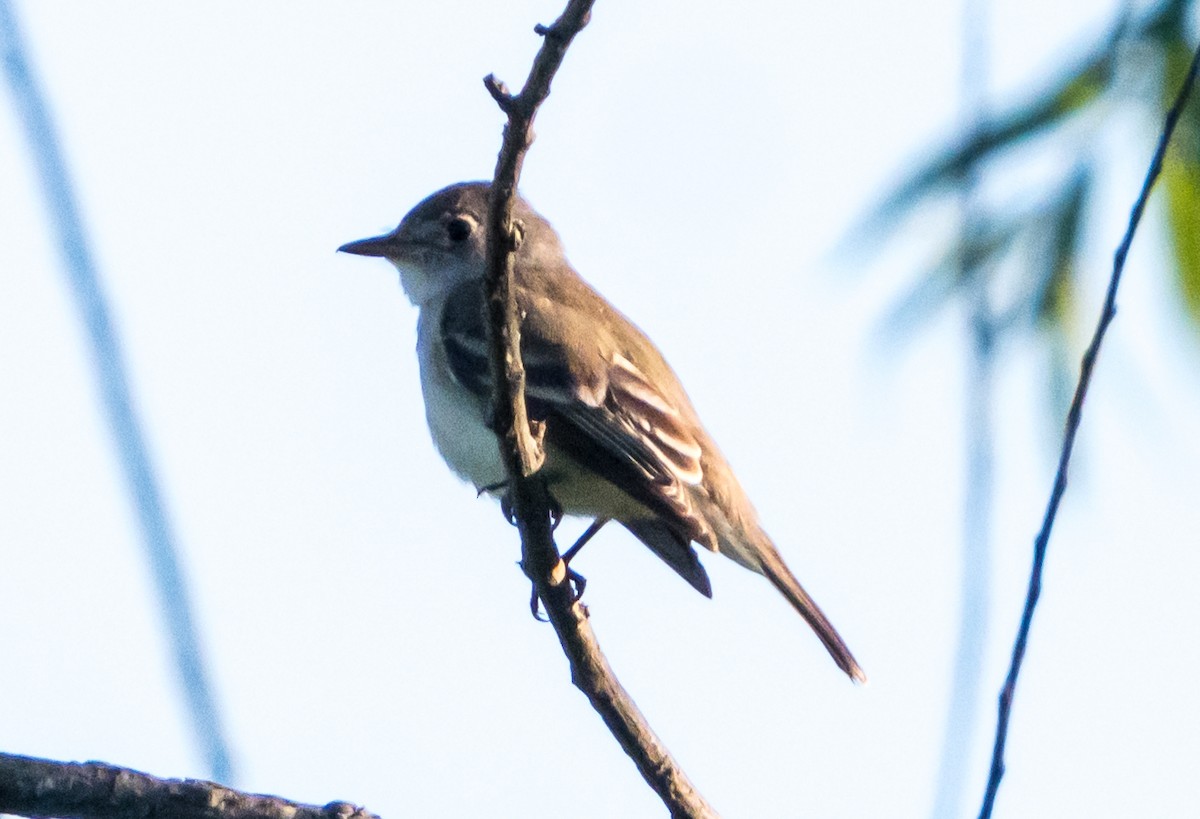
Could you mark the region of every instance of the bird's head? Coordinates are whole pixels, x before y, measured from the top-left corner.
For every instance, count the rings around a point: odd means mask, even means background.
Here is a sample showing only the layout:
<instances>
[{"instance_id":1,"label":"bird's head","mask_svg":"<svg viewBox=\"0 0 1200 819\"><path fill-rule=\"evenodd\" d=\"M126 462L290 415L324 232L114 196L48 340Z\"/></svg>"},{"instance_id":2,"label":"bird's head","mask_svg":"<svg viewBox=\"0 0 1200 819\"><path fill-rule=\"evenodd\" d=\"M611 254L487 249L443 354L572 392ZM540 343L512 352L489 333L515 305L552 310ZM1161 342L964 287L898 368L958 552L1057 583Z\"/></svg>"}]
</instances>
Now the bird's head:
<instances>
[{"instance_id":1,"label":"bird's head","mask_svg":"<svg viewBox=\"0 0 1200 819\"><path fill-rule=\"evenodd\" d=\"M423 305L466 280L483 278L485 271L487 238L486 223L490 182L467 182L450 186L431 195L414 207L391 233L343 244L338 250L351 254L386 258L398 269L404 290L415 305ZM560 246L552 228L518 196L513 215L528 239L538 238L537 242L523 241L517 253L533 264L540 262L530 254L562 256Z\"/></svg>"}]
</instances>

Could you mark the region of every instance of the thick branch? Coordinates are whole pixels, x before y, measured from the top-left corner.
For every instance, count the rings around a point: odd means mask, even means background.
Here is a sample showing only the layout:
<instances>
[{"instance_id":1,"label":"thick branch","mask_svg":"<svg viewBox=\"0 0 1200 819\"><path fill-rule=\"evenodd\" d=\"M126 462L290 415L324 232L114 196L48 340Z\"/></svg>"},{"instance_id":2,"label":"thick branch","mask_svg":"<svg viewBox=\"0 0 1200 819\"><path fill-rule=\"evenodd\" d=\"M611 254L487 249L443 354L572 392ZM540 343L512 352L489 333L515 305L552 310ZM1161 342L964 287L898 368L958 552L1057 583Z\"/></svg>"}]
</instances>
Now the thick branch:
<instances>
[{"instance_id":1,"label":"thick branch","mask_svg":"<svg viewBox=\"0 0 1200 819\"><path fill-rule=\"evenodd\" d=\"M141 772L100 763L65 763L0 753L0 812L32 817L58 817L62 819L140 819L157 816L175 819L379 819L374 814L345 802L332 802L322 807L292 802L278 797L243 793L208 781L160 779Z\"/></svg>"},{"instance_id":2,"label":"thick branch","mask_svg":"<svg viewBox=\"0 0 1200 819\"><path fill-rule=\"evenodd\" d=\"M715 811L704 801L648 725L629 696L616 679L601 652L582 605L577 602L552 536L551 501L545 484L536 473L543 461L540 426L529 424L524 395L525 374L520 356L520 326L512 280L516 249L522 240L520 226L512 223L515 194L524 156L533 140L532 124L538 108L549 94L551 82L572 39L588 22L592 0L570 0L562 16L551 26L535 29L545 39L521 93L513 95L491 74L485 80L486 87L508 118L490 195L488 221L488 272L485 280L493 382L497 387L493 410L493 425L500 435L508 476L508 498L522 538L523 566L545 608L571 666L573 683L585 694L649 784L658 793L674 817L716 817Z\"/></svg>"},{"instance_id":3,"label":"thick branch","mask_svg":"<svg viewBox=\"0 0 1200 819\"><path fill-rule=\"evenodd\" d=\"M1138 197L1132 210L1126 232L1115 253L1114 264L1100 318L1090 343L1082 359L1079 379L1068 413L1062 447L1054 484L1041 528L1035 540L1034 557L1023 614L1014 646L1008 674L999 698L998 721L990 772L979 818L989 819L1004 770L1004 750L1015 689L1025 652L1033 615L1040 593L1044 559L1059 505L1066 489L1068 470L1076 436L1082 417L1082 409L1103 338L1116 313L1116 296L1127 256L1150 193L1159 175L1167 148L1177 122L1192 90L1200 63L1200 48L1198 48L1176 99L1167 115L1155 153Z\"/></svg>"}]
</instances>

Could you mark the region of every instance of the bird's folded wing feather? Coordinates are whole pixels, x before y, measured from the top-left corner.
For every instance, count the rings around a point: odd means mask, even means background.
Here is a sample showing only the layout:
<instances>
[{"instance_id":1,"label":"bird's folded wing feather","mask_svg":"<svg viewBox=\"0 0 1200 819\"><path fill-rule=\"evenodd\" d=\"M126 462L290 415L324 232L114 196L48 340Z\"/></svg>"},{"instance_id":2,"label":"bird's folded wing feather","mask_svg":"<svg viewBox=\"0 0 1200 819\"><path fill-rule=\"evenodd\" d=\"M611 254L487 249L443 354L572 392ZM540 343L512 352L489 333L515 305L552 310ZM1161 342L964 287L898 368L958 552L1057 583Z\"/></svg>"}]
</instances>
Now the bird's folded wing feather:
<instances>
[{"instance_id":1,"label":"bird's folded wing feather","mask_svg":"<svg viewBox=\"0 0 1200 819\"><path fill-rule=\"evenodd\" d=\"M688 488L702 485L701 446L682 413L613 342L602 335L589 338L571 338L566 329L581 324L531 311L526 304L521 333L522 360L526 371L526 396L531 418L547 421L547 440L654 511L686 540L706 542L707 526L693 509ZM465 387L483 398L491 395L490 365L484 333L481 284L467 281L451 294L442 317L441 335L451 373Z\"/></svg>"}]
</instances>

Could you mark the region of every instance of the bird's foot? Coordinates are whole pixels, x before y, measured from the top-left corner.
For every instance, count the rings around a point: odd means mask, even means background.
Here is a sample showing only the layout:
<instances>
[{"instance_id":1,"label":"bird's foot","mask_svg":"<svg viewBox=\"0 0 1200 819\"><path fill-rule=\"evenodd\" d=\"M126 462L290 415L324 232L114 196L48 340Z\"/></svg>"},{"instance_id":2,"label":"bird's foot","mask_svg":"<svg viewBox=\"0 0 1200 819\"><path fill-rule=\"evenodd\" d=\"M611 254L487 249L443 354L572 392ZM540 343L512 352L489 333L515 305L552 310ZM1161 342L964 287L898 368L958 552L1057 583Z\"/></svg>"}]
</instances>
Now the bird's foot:
<instances>
[{"instance_id":1,"label":"bird's foot","mask_svg":"<svg viewBox=\"0 0 1200 819\"><path fill-rule=\"evenodd\" d=\"M586 587L587 581L584 576L570 568L570 562L577 555L584 545L592 539L609 520L608 518L598 518L592 523L569 549L561 555L561 559L566 569L566 579L572 585L573 603L580 600ZM532 590L530 602L531 612L536 620L545 621L540 612L540 603L535 583ZM561 520L561 506L559 512ZM557 526L557 521L553 524Z\"/></svg>"},{"instance_id":2,"label":"bird's foot","mask_svg":"<svg viewBox=\"0 0 1200 819\"><path fill-rule=\"evenodd\" d=\"M510 525L517 526L517 521L514 509L507 494L500 496L500 504L502 513Z\"/></svg>"},{"instance_id":3,"label":"bird's foot","mask_svg":"<svg viewBox=\"0 0 1200 819\"><path fill-rule=\"evenodd\" d=\"M563 562L566 572L566 581L571 584L572 603L578 602L582 598L587 582L586 578L582 575L569 568L564 555ZM534 619L543 622L548 622L548 618L542 616L540 602L536 584L531 584L530 610Z\"/></svg>"}]
</instances>

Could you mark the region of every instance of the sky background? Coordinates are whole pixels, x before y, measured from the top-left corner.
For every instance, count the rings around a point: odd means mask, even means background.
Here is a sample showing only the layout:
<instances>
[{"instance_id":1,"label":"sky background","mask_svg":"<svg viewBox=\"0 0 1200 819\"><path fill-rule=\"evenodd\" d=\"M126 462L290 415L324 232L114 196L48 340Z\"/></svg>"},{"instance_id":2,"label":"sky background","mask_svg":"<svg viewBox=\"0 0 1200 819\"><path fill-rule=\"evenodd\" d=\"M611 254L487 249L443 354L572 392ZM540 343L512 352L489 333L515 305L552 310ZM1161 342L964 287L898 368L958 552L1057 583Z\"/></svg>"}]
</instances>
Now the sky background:
<instances>
[{"instance_id":1,"label":"sky background","mask_svg":"<svg viewBox=\"0 0 1200 819\"><path fill-rule=\"evenodd\" d=\"M490 71L518 88L559 2L449 2L434 3L16 3L27 42L59 128L183 556L242 788L320 804L343 798L387 816L657 817L663 809L577 690L550 627L531 619L515 530L444 468L427 437L413 351L416 315L386 263L334 254L340 243L389 230L412 205L444 184L491 176L503 119L479 80ZM953 208L923 210L877 258L833 253L859 217L957 122L961 22L958 3L740 4L602 0L557 77L524 169L522 191L558 228L574 266L656 340L680 375L790 565L838 627L872 681L851 686L782 598L759 577L706 554L715 599L700 597L620 528L606 529L579 559L593 625L616 672L702 793L727 817L923 817L932 806L957 630L964 429L962 316L952 309L902 343L879 328L954 227ZM1172 816L1192 803L1200 755L1199 471L1197 340L1174 301L1153 206L1134 248L1087 409L1017 698L998 817ZM5 92L0 126L0 750L67 760L97 759L170 777L206 777L183 705L139 536L23 133ZM1004 346L997 386L997 483L990 629L964 815L975 815L986 772L996 702L1023 598L1033 541L1051 484L1061 423L1048 411L1046 355L1029 340ZM1116 3L1011 1L991 10L992 99L997 105L1037 87L1102 33ZM1159 123L1114 113L1093 145L1108 158L1087 244L1084 299L1097 306Z\"/></svg>"}]
</instances>

